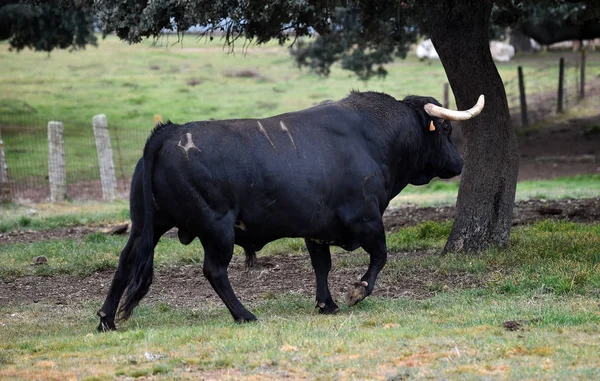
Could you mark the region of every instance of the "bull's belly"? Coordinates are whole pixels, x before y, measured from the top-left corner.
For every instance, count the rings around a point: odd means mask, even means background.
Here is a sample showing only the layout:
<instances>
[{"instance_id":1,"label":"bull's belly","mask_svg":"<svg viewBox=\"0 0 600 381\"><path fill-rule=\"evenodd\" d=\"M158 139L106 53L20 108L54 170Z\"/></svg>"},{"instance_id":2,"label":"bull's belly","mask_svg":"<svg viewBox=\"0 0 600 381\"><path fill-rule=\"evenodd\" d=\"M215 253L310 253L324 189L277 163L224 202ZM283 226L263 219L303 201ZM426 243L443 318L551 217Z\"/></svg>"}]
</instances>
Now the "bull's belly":
<instances>
[{"instance_id":1,"label":"bull's belly","mask_svg":"<svg viewBox=\"0 0 600 381\"><path fill-rule=\"evenodd\" d=\"M247 226L241 226L236 223L235 232L235 243L239 246L257 251L261 250L266 244L282 238L304 238L309 239L317 243L341 247L345 250L352 251L359 247L358 241L352 235L350 232L340 226L332 226L328 229L323 229L319 231L315 231L300 229L286 232L279 228L270 228L253 229Z\"/></svg>"}]
</instances>

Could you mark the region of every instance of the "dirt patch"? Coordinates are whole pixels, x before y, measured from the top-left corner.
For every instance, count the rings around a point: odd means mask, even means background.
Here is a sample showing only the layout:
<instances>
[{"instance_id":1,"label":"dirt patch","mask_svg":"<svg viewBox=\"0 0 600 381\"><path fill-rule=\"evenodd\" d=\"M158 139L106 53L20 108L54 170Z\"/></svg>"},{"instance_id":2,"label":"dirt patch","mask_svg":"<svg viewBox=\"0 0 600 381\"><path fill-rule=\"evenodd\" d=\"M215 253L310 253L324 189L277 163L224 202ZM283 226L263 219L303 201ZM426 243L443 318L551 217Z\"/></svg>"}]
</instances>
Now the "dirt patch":
<instances>
[{"instance_id":1,"label":"dirt patch","mask_svg":"<svg viewBox=\"0 0 600 381\"><path fill-rule=\"evenodd\" d=\"M519 176L519 180L542 179L593 173L600 173L600 134L589 134L590 126L600 125L600 115L591 118L575 119L543 129L531 131L520 137L519 141L521 157Z\"/></svg>"},{"instance_id":2,"label":"dirt patch","mask_svg":"<svg viewBox=\"0 0 600 381\"><path fill-rule=\"evenodd\" d=\"M0 244L30 243L47 240L56 239L81 239L88 235L104 230L107 227L89 226L79 226L77 227L59 228L55 229L39 231L26 230L12 231L4 233L0 233Z\"/></svg>"},{"instance_id":3,"label":"dirt patch","mask_svg":"<svg viewBox=\"0 0 600 381\"><path fill-rule=\"evenodd\" d=\"M516 203L513 212L513 226L533 223L541 219L564 220L581 223L595 223L600 222L600 198L593 198L589 199L547 200L534 200L524 201ZM387 230L392 231L402 227L418 224L427 221L444 221L451 220L454 215L454 206L447 206L445 207L428 207L424 208L412 207L408 207L388 210L384 215L384 223Z\"/></svg>"},{"instance_id":4,"label":"dirt patch","mask_svg":"<svg viewBox=\"0 0 600 381\"><path fill-rule=\"evenodd\" d=\"M244 259L235 256L229 268L231 282L241 302L252 304L286 294L299 294L311 299L315 298L315 279L308 255L287 255L258 258L256 265L250 270L245 270ZM85 277L59 275L50 277L28 276L0 282L0 305L9 304L29 304L36 303L60 305L77 305L93 301L100 305L108 291L115 270L104 270ZM202 273L201 265L182 265L156 268L155 279L150 292L144 300L145 303L165 303L173 307L195 308L210 305L223 305ZM420 269L400 270L389 267L381 273L373 295L394 298L400 297L423 298L431 296L441 290L463 289L480 286L479 281L474 275L467 273L457 273L441 274L437 272ZM337 303L343 303L348 286L363 275L367 268L365 264L348 265L348 263L365 262L348 259L363 255L366 262L367 255L358 253L333 254L333 266L329 279L330 290ZM427 254L427 251L405 253L389 253L389 263L408 257Z\"/></svg>"},{"instance_id":5,"label":"dirt patch","mask_svg":"<svg viewBox=\"0 0 600 381\"><path fill-rule=\"evenodd\" d=\"M227 71L222 74L226 77L243 78L247 78L264 79L264 77L261 73L256 70L246 69L242 70L236 71Z\"/></svg>"},{"instance_id":6,"label":"dirt patch","mask_svg":"<svg viewBox=\"0 0 600 381\"><path fill-rule=\"evenodd\" d=\"M315 280L308 255L290 254L259 258L253 269L245 270L244 258L235 256L230 266L230 278L236 292L243 302L252 304L286 294L298 294L313 299L315 294ZM108 291L114 270L104 270L85 277L58 275L50 277L28 276L9 280L0 280L0 305L16 303L26 304L35 303L62 305L77 305L91 301L100 304ZM426 298L440 291L467 289L480 286L481 278L467 272L444 273L418 268L404 269L392 263L408 257L427 255L428 251L389 253L389 265L383 271L373 294L393 298L403 297ZM201 265L181 265L179 266L159 267L156 272L155 281L145 303L165 303L174 307L198 308L208 305L223 305L203 275ZM580 222L600 222L600 198L579 200L547 201L533 200L516 204L513 225L526 224L542 219L561 219ZM330 277L330 288L335 300L342 304L348 286L366 271L367 255L359 253L342 253L333 255L333 267ZM405 208L388 211L384 217L386 228L392 230L424 221L433 220L437 221L451 219L453 212L453 207L438 208ZM41 232L13 232L0 235L0 241L25 242L45 239L68 238L79 239L88 234L96 232L101 228L78 227Z\"/></svg>"},{"instance_id":7,"label":"dirt patch","mask_svg":"<svg viewBox=\"0 0 600 381\"><path fill-rule=\"evenodd\" d=\"M186 84L192 87L202 84L204 82L202 79L196 78L191 78L186 81Z\"/></svg>"},{"instance_id":8,"label":"dirt patch","mask_svg":"<svg viewBox=\"0 0 600 381\"><path fill-rule=\"evenodd\" d=\"M104 231L109 228L102 226L76 226L74 227L35 231L37 230L24 230L12 231L4 233L0 233L0 245L19 243L31 243L40 241L44 241L52 239L81 239L88 235L95 233Z\"/></svg>"}]
</instances>

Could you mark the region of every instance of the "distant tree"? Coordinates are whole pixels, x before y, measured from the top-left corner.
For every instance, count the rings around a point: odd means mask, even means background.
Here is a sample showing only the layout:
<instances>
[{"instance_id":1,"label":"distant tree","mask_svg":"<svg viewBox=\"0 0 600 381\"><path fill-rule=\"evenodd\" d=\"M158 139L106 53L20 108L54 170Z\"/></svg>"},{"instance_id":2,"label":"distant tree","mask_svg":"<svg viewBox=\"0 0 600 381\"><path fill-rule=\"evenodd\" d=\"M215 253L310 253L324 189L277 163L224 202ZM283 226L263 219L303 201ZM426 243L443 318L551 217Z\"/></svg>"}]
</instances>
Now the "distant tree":
<instances>
[{"instance_id":1,"label":"distant tree","mask_svg":"<svg viewBox=\"0 0 600 381\"><path fill-rule=\"evenodd\" d=\"M11 47L17 51L27 48L38 51L44 51L49 52L56 48L64 49L68 48L75 49L83 48L89 44L95 45L97 40L94 33L92 8L83 1L67 0L50 0L46 1L40 0L2 0L0 4L0 40L8 40Z\"/></svg>"},{"instance_id":2,"label":"distant tree","mask_svg":"<svg viewBox=\"0 0 600 381\"><path fill-rule=\"evenodd\" d=\"M535 40L540 44L547 45L563 41L578 40L588 40L600 38L600 5L597 1L590 0L586 1L559 1L552 5L547 1L506 1L503 6L496 6L492 15L492 23L499 28L510 27L515 34L522 35Z\"/></svg>"},{"instance_id":3,"label":"distant tree","mask_svg":"<svg viewBox=\"0 0 600 381\"><path fill-rule=\"evenodd\" d=\"M250 38L261 44L275 38L282 44L303 36L318 35L313 42L300 46L296 51L297 63L310 67L320 74L328 74L332 63L340 62L343 68L354 71L360 78L367 79L374 75L385 75L384 64L405 55L409 45L420 34L430 35L447 75L459 108L466 109L475 103L479 94L486 94L486 107L480 116L464 123L465 164L458 196L455 222L445 249L449 251L479 251L491 246L508 245L518 169L518 155L516 135L510 119L504 87L491 56L489 46L493 0L377 0L277 0L269 2L221 0L95 0L93 13L104 33L115 33L122 39L133 43L161 35L165 29L185 30L194 25L208 25L210 30L222 30L227 44L234 44L238 37ZM595 0L576 1L564 0L498 0L495 22L513 25L522 20L529 6L546 7L581 4L580 12L597 15L599 6ZM0 36L22 36L15 47L51 47L51 42L39 45L35 40L44 38L42 28L35 29L39 33L22 33L27 27L14 21L20 18L7 18L12 30ZM72 11L85 10L84 1L61 1ZM85 43L87 34L82 38L71 38L71 45L64 44L55 46L79 46L77 42ZM91 30L92 18L87 16L88 28L68 28L72 31ZM577 22L588 22L590 16L582 16ZM50 40L46 41L68 41L68 38ZM46 2L31 2L37 7ZM61 30L63 24L52 24Z\"/></svg>"}]
</instances>

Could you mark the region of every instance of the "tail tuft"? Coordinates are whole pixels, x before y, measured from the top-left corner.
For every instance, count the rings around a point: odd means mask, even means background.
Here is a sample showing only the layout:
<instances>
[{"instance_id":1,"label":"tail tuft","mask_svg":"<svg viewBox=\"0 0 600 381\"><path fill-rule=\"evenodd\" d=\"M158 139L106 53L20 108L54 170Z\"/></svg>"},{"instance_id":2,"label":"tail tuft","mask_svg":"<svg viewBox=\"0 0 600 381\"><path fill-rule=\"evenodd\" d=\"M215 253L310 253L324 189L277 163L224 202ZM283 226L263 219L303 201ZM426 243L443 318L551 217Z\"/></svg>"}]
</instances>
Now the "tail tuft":
<instances>
[{"instance_id":1,"label":"tail tuft","mask_svg":"<svg viewBox=\"0 0 600 381\"><path fill-rule=\"evenodd\" d=\"M245 264L246 270L247 270L253 267L257 258L256 253L253 249L244 248L246 258L245 259Z\"/></svg>"},{"instance_id":2,"label":"tail tuft","mask_svg":"<svg viewBox=\"0 0 600 381\"><path fill-rule=\"evenodd\" d=\"M125 294L124 299L119 308L118 314L120 320L127 320L131 315L133 310L147 293L152 283L153 277L153 255L154 241L145 240L138 248L137 259L131 274Z\"/></svg>"}]
</instances>

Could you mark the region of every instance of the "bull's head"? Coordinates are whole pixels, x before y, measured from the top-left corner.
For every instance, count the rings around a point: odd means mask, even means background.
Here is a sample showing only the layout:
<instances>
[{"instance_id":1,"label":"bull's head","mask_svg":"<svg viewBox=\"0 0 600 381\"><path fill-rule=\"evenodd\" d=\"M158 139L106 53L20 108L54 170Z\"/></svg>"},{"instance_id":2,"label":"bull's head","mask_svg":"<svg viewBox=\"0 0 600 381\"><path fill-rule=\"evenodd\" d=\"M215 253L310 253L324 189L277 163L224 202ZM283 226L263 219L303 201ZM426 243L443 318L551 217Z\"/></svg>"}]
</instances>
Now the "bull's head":
<instances>
[{"instance_id":1,"label":"bull's head","mask_svg":"<svg viewBox=\"0 0 600 381\"><path fill-rule=\"evenodd\" d=\"M465 121L478 115L483 110L485 99L481 94L476 104L468 110L459 111L443 108L435 99L426 97L407 97L404 101L410 104L421 116L424 141L422 163L424 168L413 176L410 182L415 185L422 185L427 183L434 177L451 178L460 174L463 166L463 160L460 156L451 138L452 128L450 121Z\"/></svg>"}]
</instances>

